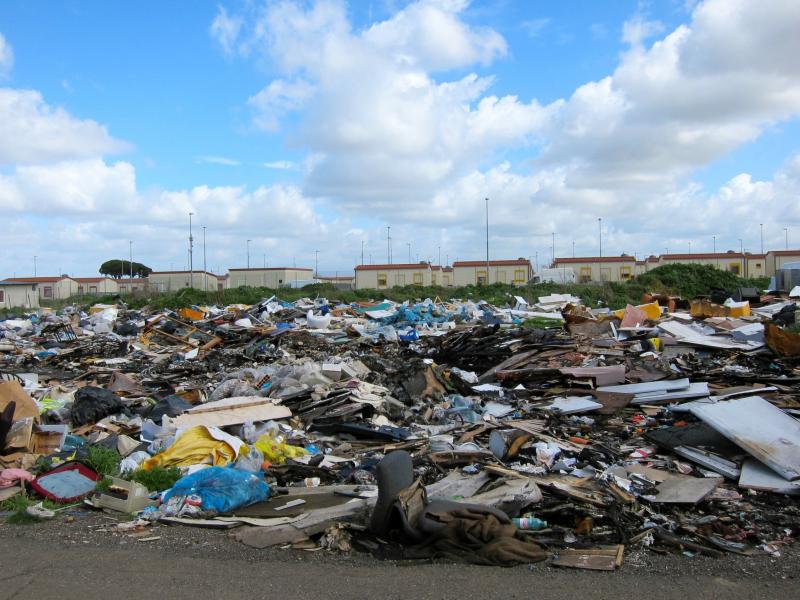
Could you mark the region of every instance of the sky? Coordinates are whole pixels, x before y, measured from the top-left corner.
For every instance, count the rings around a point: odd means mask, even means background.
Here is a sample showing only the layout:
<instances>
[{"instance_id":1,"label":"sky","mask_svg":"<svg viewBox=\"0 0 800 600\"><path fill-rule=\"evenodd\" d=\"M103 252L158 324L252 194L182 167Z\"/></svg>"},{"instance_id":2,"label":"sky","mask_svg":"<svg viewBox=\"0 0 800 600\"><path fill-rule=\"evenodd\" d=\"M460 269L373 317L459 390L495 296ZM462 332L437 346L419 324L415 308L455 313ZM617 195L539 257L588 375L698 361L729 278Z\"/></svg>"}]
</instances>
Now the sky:
<instances>
[{"instance_id":1,"label":"sky","mask_svg":"<svg viewBox=\"0 0 800 600\"><path fill-rule=\"evenodd\" d=\"M776 249L800 245L800 2L789 0L548 1L544 0L343 0L121 3L96 0L6 0L0 4L0 207L4 216L0 277L33 275L35 257L37 275L93 275L104 260L130 256L156 270L185 269L188 263L189 213L193 213L194 268L219 272L249 266L316 266L323 273L346 273L362 261L387 262L387 226L394 262L476 260L486 257L486 214L488 209L490 259L528 257L540 267L558 256L584 256L603 255L749 250Z\"/></svg>"}]
</instances>

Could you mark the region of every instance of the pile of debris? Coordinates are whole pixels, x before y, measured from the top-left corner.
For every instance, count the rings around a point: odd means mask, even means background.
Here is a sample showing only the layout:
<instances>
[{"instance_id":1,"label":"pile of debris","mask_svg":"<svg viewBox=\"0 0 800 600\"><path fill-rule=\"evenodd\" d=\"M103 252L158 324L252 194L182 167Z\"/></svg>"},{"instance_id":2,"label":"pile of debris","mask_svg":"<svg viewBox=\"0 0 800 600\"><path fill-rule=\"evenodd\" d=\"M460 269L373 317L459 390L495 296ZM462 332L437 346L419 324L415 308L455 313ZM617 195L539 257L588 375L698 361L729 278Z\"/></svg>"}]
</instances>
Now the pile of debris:
<instances>
[{"instance_id":1,"label":"pile of debris","mask_svg":"<svg viewBox=\"0 0 800 600\"><path fill-rule=\"evenodd\" d=\"M285 302L273 297L253 306L192 306L173 312L104 305L36 314L0 321L0 500L40 497L59 503L137 514L139 526L155 522L232 529L239 541L257 548L280 545L369 552L378 556L448 558L499 566L550 559L559 566L612 570L620 567L627 547L713 556L767 552L775 556L800 533L796 495L800 493L800 334L794 331L800 306L784 295L692 299L653 296L619 311L585 306L569 294L554 294L531 301L511 296L506 308L467 300L338 304L322 298ZM54 515L40 504L25 508L32 519Z\"/></svg>"}]
</instances>

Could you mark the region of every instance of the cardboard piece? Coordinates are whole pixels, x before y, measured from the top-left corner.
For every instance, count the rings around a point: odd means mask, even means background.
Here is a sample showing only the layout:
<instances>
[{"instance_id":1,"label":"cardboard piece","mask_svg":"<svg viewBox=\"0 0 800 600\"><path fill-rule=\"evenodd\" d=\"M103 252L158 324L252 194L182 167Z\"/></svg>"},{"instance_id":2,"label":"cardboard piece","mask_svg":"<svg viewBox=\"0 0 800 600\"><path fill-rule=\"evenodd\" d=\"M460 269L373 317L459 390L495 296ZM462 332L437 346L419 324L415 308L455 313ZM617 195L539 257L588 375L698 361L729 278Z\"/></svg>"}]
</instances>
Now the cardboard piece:
<instances>
[{"instance_id":1,"label":"cardboard piece","mask_svg":"<svg viewBox=\"0 0 800 600\"><path fill-rule=\"evenodd\" d=\"M14 421L29 417L38 422L39 418L39 408L35 402L24 390L18 381L5 381L0 383L0 412L2 412L11 401L16 401L16 406L13 417Z\"/></svg>"},{"instance_id":2,"label":"cardboard piece","mask_svg":"<svg viewBox=\"0 0 800 600\"><path fill-rule=\"evenodd\" d=\"M222 427L240 424L250 421L254 422L281 419L291 417L291 410L287 407L273 404L269 399L258 397L235 397L200 405L171 420L173 425L180 428L188 428L200 425L212 427Z\"/></svg>"}]
</instances>

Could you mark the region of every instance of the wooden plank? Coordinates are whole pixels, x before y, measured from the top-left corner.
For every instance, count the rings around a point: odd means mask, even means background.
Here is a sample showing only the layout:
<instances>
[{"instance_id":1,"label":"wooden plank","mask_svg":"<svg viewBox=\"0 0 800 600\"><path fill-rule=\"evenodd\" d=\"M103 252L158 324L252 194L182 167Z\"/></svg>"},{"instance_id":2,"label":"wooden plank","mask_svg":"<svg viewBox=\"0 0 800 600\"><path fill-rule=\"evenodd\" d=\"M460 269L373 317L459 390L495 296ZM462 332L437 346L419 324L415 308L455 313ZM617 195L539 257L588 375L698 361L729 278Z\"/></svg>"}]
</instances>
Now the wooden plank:
<instances>
[{"instance_id":1,"label":"wooden plank","mask_svg":"<svg viewBox=\"0 0 800 600\"><path fill-rule=\"evenodd\" d=\"M269 404L262 405L225 409L212 412L196 414L185 413L173 419L172 424L177 427L186 428L202 425L212 427L222 427L240 424L250 421L255 422L287 418L292 416L290 409L284 406Z\"/></svg>"}]
</instances>

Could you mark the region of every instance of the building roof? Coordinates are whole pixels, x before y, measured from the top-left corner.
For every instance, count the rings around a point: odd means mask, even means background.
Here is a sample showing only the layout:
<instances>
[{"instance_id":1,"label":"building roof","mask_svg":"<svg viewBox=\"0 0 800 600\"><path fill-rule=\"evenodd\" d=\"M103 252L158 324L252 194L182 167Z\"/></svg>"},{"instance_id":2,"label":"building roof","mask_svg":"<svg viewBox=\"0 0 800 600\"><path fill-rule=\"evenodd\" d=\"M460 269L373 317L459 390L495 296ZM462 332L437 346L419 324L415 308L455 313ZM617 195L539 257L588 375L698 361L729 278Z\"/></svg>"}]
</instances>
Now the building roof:
<instances>
[{"instance_id":1,"label":"building roof","mask_svg":"<svg viewBox=\"0 0 800 600\"><path fill-rule=\"evenodd\" d=\"M0 286L29 286L27 285L35 286L40 283L36 281L14 281L4 280L0 282Z\"/></svg>"},{"instance_id":2,"label":"building roof","mask_svg":"<svg viewBox=\"0 0 800 600\"><path fill-rule=\"evenodd\" d=\"M252 271L284 271L289 270L304 271L313 272L313 269L309 268L297 267L266 267L264 268L256 267L254 268L229 268L229 272Z\"/></svg>"},{"instance_id":3,"label":"building roof","mask_svg":"<svg viewBox=\"0 0 800 600\"><path fill-rule=\"evenodd\" d=\"M438 265L431 265L431 269L434 270L438 270L436 271L442 270L442 266Z\"/></svg>"},{"instance_id":4,"label":"building roof","mask_svg":"<svg viewBox=\"0 0 800 600\"><path fill-rule=\"evenodd\" d=\"M443 273L444 272L453 272L453 267L447 266L446 266L442 268Z\"/></svg>"},{"instance_id":5,"label":"building roof","mask_svg":"<svg viewBox=\"0 0 800 600\"><path fill-rule=\"evenodd\" d=\"M704 259L744 258L745 255L737 252L727 252L723 253L703 253L681 254L667 254L661 255L661 258L665 260L681 260ZM748 254L745 256L754 258L759 257L763 257L763 255L756 255Z\"/></svg>"},{"instance_id":6,"label":"building roof","mask_svg":"<svg viewBox=\"0 0 800 600\"><path fill-rule=\"evenodd\" d=\"M149 274L152 275L159 275L180 274L184 274L189 275L190 273L199 275L204 273L208 275L214 277L218 276L208 271L197 270L191 271L186 270L184 271L154 271Z\"/></svg>"},{"instance_id":7,"label":"building roof","mask_svg":"<svg viewBox=\"0 0 800 600\"><path fill-rule=\"evenodd\" d=\"M74 280L80 283L97 283L101 282L105 280L110 280L115 281L109 277L82 277L84 278L75 277Z\"/></svg>"},{"instance_id":8,"label":"building roof","mask_svg":"<svg viewBox=\"0 0 800 600\"><path fill-rule=\"evenodd\" d=\"M572 257L556 258L553 264L569 264L592 263L607 263L636 262L635 256L609 256L607 257Z\"/></svg>"},{"instance_id":9,"label":"building roof","mask_svg":"<svg viewBox=\"0 0 800 600\"><path fill-rule=\"evenodd\" d=\"M17 282L28 283L54 283L60 281L64 279L72 279L71 277L58 276L54 277L17 277L7 278L2 282L7 283Z\"/></svg>"},{"instance_id":10,"label":"building roof","mask_svg":"<svg viewBox=\"0 0 800 600\"><path fill-rule=\"evenodd\" d=\"M428 263L398 263L394 264L383 264L357 265L355 268L356 271L374 270L412 270L427 269L431 267Z\"/></svg>"},{"instance_id":11,"label":"building roof","mask_svg":"<svg viewBox=\"0 0 800 600\"><path fill-rule=\"evenodd\" d=\"M525 259L510 259L506 260L492 260L488 261L489 266L528 266L531 264L529 260ZM487 261L457 261L453 263L453 267L477 267L486 266Z\"/></svg>"},{"instance_id":12,"label":"building roof","mask_svg":"<svg viewBox=\"0 0 800 600\"><path fill-rule=\"evenodd\" d=\"M800 256L800 250L772 250L768 253L777 256Z\"/></svg>"}]
</instances>

